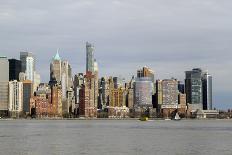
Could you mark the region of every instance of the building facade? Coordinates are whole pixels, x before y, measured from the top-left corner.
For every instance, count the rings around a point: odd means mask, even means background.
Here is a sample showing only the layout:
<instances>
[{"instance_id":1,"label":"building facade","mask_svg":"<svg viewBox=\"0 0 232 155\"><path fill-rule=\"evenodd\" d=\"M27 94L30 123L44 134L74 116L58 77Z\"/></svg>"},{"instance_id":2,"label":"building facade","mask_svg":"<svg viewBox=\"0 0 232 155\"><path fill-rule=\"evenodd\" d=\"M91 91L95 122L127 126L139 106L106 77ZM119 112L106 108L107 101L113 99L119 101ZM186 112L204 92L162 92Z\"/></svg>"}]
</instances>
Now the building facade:
<instances>
[{"instance_id":1,"label":"building facade","mask_svg":"<svg viewBox=\"0 0 232 155\"><path fill-rule=\"evenodd\" d=\"M0 117L6 117L8 114L8 107L9 99L8 101L9 93L9 82L8 84L9 80L9 62L7 58L8 57L0 56L0 73L1 71L0 80L0 95L1 93L0 98Z\"/></svg>"},{"instance_id":2,"label":"building facade","mask_svg":"<svg viewBox=\"0 0 232 155\"><path fill-rule=\"evenodd\" d=\"M21 114L22 116L23 108L23 83L21 82L17 82L15 79L14 81L10 81L9 84L9 108L8 106L9 112L11 117L18 118L19 118Z\"/></svg>"},{"instance_id":3,"label":"building facade","mask_svg":"<svg viewBox=\"0 0 232 155\"><path fill-rule=\"evenodd\" d=\"M93 74L94 70L94 46L90 43L87 42L86 45L86 72L92 72Z\"/></svg>"},{"instance_id":4,"label":"building facade","mask_svg":"<svg viewBox=\"0 0 232 155\"><path fill-rule=\"evenodd\" d=\"M203 75L202 79L203 91L203 110L213 110L212 103L212 76L207 72L206 71Z\"/></svg>"},{"instance_id":5,"label":"building facade","mask_svg":"<svg viewBox=\"0 0 232 155\"><path fill-rule=\"evenodd\" d=\"M135 106L138 107L150 107L154 106L152 104L152 98L154 86L150 77L140 77L142 78L137 78L135 82Z\"/></svg>"},{"instance_id":6,"label":"building facade","mask_svg":"<svg viewBox=\"0 0 232 155\"><path fill-rule=\"evenodd\" d=\"M11 81L15 80L19 81L19 73L20 73L22 69L21 68L21 61L16 59L11 59L7 60L9 61L9 81Z\"/></svg>"},{"instance_id":7,"label":"building facade","mask_svg":"<svg viewBox=\"0 0 232 155\"><path fill-rule=\"evenodd\" d=\"M189 108L193 110L200 109L202 110L203 108L203 104L202 81L202 70L200 68L196 68L191 71L186 71L185 73L186 75L185 80L185 84L186 98L188 105L189 103Z\"/></svg>"}]
</instances>

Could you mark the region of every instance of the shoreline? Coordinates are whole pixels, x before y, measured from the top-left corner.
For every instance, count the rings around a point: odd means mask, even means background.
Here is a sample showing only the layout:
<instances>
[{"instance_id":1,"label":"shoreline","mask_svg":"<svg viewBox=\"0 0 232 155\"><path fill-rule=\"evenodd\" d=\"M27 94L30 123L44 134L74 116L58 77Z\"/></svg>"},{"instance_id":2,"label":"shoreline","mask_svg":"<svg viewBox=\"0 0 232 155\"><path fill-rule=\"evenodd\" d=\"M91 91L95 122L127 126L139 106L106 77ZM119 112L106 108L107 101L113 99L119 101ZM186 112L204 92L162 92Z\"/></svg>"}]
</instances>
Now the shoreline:
<instances>
[{"instance_id":1,"label":"shoreline","mask_svg":"<svg viewBox=\"0 0 232 155\"><path fill-rule=\"evenodd\" d=\"M131 121L135 120L136 121L140 121L140 118L35 118L31 119L23 118L16 119L12 118L1 118L0 121L8 121L23 120L28 121L33 120L37 121L35 120L41 121L39 120L61 121L61 120L66 121L64 120L69 121L89 121L87 120L92 121L90 120L98 121L102 120L107 121L113 121L111 120L118 121L126 121L131 120ZM226 120L230 121L231 120L232 122L232 119L218 119L212 118L198 119L185 118L181 119L181 121L194 120L198 121L199 120ZM148 121L168 121L162 118L150 118L152 119L148 119ZM167 120L170 121L176 121L174 120Z\"/></svg>"}]
</instances>

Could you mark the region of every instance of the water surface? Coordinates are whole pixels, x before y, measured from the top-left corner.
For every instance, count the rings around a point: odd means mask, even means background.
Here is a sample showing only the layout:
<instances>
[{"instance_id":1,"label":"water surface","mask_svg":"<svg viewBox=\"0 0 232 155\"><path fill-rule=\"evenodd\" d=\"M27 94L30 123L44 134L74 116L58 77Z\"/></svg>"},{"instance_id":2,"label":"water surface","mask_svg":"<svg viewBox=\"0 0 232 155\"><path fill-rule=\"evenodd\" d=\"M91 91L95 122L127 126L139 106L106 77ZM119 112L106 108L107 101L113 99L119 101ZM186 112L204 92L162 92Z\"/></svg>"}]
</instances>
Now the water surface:
<instances>
[{"instance_id":1,"label":"water surface","mask_svg":"<svg viewBox=\"0 0 232 155\"><path fill-rule=\"evenodd\" d=\"M155 155L153 154L165 155L172 154L170 155L201 154L207 155L218 154L225 154L232 155L232 121L228 120L196 120L174 121L156 121L142 122L134 120L51 120L10 120L8 121L0 120L0 154L7 155L50 155L76 154L85 155L89 154L100 155L106 155L110 154L115 155Z\"/></svg>"}]
</instances>

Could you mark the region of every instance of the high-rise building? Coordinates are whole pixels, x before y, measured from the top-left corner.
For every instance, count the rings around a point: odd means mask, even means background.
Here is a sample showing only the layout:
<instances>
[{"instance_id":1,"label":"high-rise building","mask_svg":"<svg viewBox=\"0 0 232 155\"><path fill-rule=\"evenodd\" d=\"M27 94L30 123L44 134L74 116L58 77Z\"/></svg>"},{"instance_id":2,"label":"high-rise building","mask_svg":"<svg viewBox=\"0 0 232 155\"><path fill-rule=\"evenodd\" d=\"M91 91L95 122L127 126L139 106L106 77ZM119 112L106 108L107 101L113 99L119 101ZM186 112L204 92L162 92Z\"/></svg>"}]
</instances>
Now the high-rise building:
<instances>
[{"instance_id":1,"label":"high-rise building","mask_svg":"<svg viewBox=\"0 0 232 155\"><path fill-rule=\"evenodd\" d=\"M94 87L95 75L92 74L92 72L87 72L85 76L84 75L85 81L85 82L81 89L80 88L79 95L80 103L79 108L79 112L81 116L90 117L96 117L97 115L97 105L95 104L94 97L94 91L95 91Z\"/></svg>"},{"instance_id":2,"label":"high-rise building","mask_svg":"<svg viewBox=\"0 0 232 155\"><path fill-rule=\"evenodd\" d=\"M9 84L9 108L10 116L13 117L17 117L17 118L22 114L23 110L23 83L21 82L17 82L15 79L14 81L10 81Z\"/></svg>"},{"instance_id":3,"label":"high-rise building","mask_svg":"<svg viewBox=\"0 0 232 155\"><path fill-rule=\"evenodd\" d=\"M153 83L154 81L154 71L151 69L145 66L141 69L137 70L137 76L138 78L143 77L150 77Z\"/></svg>"},{"instance_id":4,"label":"high-rise building","mask_svg":"<svg viewBox=\"0 0 232 155\"><path fill-rule=\"evenodd\" d=\"M73 86L72 79L72 70L70 65L67 60L66 62L65 60L62 61L59 55L58 50L56 54L53 58L52 62L50 64L50 83L56 83L61 84L62 88L62 98L65 102L67 98L67 94L66 92Z\"/></svg>"},{"instance_id":5,"label":"high-rise building","mask_svg":"<svg viewBox=\"0 0 232 155\"><path fill-rule=\"evenodd\" d=\"M150 77L139 77L141 78L137 78L135 82L135 106L138 107L150 107L154 106L152 104L152 98L154 86L152 81Z\"/></svg>"},{"instance_id":6,"label":"high-rise building","mask_svg":"<svg viewBox=\"0 0 232 155\"><path fill-rule=\"evenodd\" d=\"M8 60L9 62L9 81L18 80L19 82L19 74L21 71L21 61L16 59L10 59Z\"/></svg>"},{"instance_id":7,"label":"high-rise building","mask_svg":"<svg viewBox=\"0 0 232 155\"><path fill-rule=\"evenodd\" d=\"M178 81L175 79L166 79L162 80L162 106L176 106L177 109L178 101L178 92L179 94L178 87Z\"/></svg>"},{"instance_id":8,"label":"high-rise building","mask_svg":"<svg viewBox=\"0 0 232 155\"><path fill-rule=\"evenodd\" d=\"M156 83L156 101L157 107L161 107L161 106L163 103L163 91L162 84L162 80L157 80Z\"/></svg>"},{"instance_id":9,"label":"high-rise building","mask_svg":"<svg viewBox=\"0 0 232 155\"><path fill-rule=\"evenodd\" d=\"M50 81L57 81L57 83L60 83L61 81L61 71L62 73L61 68L62 68L61 65L61 59L59 55L58 50L55 56L54 56L52 61L50 65Z\"/></svg>"},{"instance_id":10,"label":"high-rise building","mask_svg":"<svg viewBox=\"0 0 232 155\"><path fill-rule=\"evenodd\" d=\"M91 44L87 42L86 45L86 72L92 72L93 74L94 70L94 46Z\"/></svg>"},{"instance_id":11,"label":"high-rise building","mask_svg":"<svg viewBox=\"0 0 232 155\"><path fill-rule=\"evenodd\" d=\"M34 78L35 64L35 58L32 53L28 52L20 52L20 56L22 71L23 72L26 74L26 79L28 80L32 80L30 81L34 82Z\"/></svg>"},{"instance_id":12,"label":"high-rise building","mask_svg":"<svg viewBox=\"0 0 232 155\"><path fill-rule=\"evenodd\" d=\"M211 110L213 109L212 104L212 76L207 72L206 71L203 75L202 79L203 89L203 110Z\"/></svg>"},{"instance_id":13,"label":"high-rise building","mask_svg":"<svg viewBox=\"0 0 232 155\"><path fill-rule=\"evenodd\" d=\"M9 92L9 87L8 89L9 83L8 85L9 79L9 62L7 58L8 57L2 56L0 56L0 74L1 72L0 77L0 117L7 116L8 109L8 105L9 101L8 102Z\"/></svg>"},{"instance_id":14,"label":"high-rise building","mask_svg":"<svg viewBox=\"0 0 232 155\"><path fill-rule=\"evenodd\" d=\"M180 81L178 81L178 89L180 93L184 94L185 92L185 87L184 83L183 83Z\"/></svg>"},{"instance_id":15,"label":"high-rise building","mask_svg":"<svg viewBox=\"0 0 232 155\"><path fill-rule=\"evenodd\" d=\"M34 58L33 54L30 52L20 52L21 67L22 71L22 72L26 72L27 68L27 57L33 57ZM34 65L33 65L34 67L36 66Z\"/></svg>"},{"instance_id":16,"label":"high-rise building","mask_svg":"<svg viewBox=\"0 0 232 155\"><path fill-rule=\"evenodd\" d=\"M26 114L30 112L30 99L33 95L33 85L32 81L28 80L24 80L26 81L23 81L23 110L25 114L26 112Z\"/></svg>"},{"instance_id":17,"label":"high-rise building","mask_svg":"<svg viewBox=\"0 0 232 155\"><path fill-rule=\"evenodd\" d=\"M185 80L185 84L186 98L187 102L192 110L196 110L198 109L202 110L203 108L203 101L202 84L202 70L199 68L195 68L191 70L193 71L187 71L185 72L186 76Z\"/></svg>"}]
</instances>

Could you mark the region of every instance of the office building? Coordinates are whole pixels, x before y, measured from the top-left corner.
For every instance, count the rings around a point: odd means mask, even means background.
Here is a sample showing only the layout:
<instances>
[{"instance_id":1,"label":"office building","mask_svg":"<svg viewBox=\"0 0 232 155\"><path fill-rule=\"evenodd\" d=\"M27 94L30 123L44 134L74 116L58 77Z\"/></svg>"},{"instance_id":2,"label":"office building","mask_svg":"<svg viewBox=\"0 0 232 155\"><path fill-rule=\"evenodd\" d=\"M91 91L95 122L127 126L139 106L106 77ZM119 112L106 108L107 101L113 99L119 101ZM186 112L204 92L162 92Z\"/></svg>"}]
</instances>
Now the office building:
<instances>
[{"instance_id":1,"label":"office building","mask_svg":"<svg viewBox=\"0 0 232 155\"><path fill-rule=\"evenodd\" d=\"M23 73L24 72L26 75L26 79L31 81L34 82L34 78L35 64L35 58L32 53L28 52L20 52L21 67Z\"/></svg>"},{"instance_id":2,"label":"office building","mask_svg":"<svg viewBox=\"0 0 232 155\"><path fill-rule=\"evenodd\" d=\"M30 99L33 95L33 85L32 81L28 80L24 80L26 81L23 81L23 112L26 114L30 113Z\"/></svg>"},{"instance_id":3,"label":"office building","mask_svg":"<svg viewBox=\"0 0 232 155\"><path fill-rule=\"evenodd\" d=\"M143 77L150 77L153 83L154 81L154 71L151 69L145 66L141 69L137 70L137 76L138 78Z\"/></svg>"},{"instance_id":4,"label":"office building","mask_svg":"<svg viewBox=\"0 0 232 155\"><path fill-rule=\"evenodd\" d=\"M203 75L202 79L203 91L203 110L213 110L212 103L212 76L207 72L206 71Z\"/></svg>"},{"instance_id":5,"label":"office building","mask_svg":"<svg viewBox=\"0 0 232 155\"><path fill-rule=\"evenodd\" d=\"M14 81L10 81L9 84L9 112L11 117L15 118L19 118L23 111L23 83L21 82L17 82L15 79Z\"/></svg>"},{"instance_id":6,"label":"office building","mask_svg":"<svg viewBox=\"0 0 232 155\"><path fill-rule=\"evenodd\" d=\"M11 81L15 80L19 81L19 74L21 71L21 61L16 59L11 59L7 60L9 61L9 81Z\"/></svg>"},{"instance_id":7,"label":"office building","mask_svg":"<svg viewBox=\"0 0 232 155\"><path fill-rule=\"evenodd\" d=\"M138 107L151 107L153 106L152 103L153 88L154 86L150 77L139 77L141 78L137 78L135 82L135 106Z\"/></svg>"},{"instance_id":8,"label":"office building","mask_svg":"<svg viewBox=\"0 0 232 155\"><path fill-rule=\"evenodd\" d=\"M193 71L186 71L185 73L186 75L185 79L185 83L186 99L190 109L192 110L203 109L203 104L202 81L202 70L199 68L195 68L191 70Z\"/></svg>"},{"instance_id":9,"label":"office building","mask_svg":"<svg viewBox=\"0 0 232 155\"><path fill-rule=\"evenodd\" d=\"M1 93L0 98L0 117L6 117L8 114L8 106L9 100L8 102L9 90L8 86L9 78L9 62L7 58L8 57L2 56L0 56L0 74L1 72L0 77L0 95Z\"/></svg>"},{"instance_id":10,"label":"office building","mask_svg":"<svg viewBox=\"0 0 232 155\"><path fill-rule=\"evenodd\" d=\"M92 72L93 74L94 70L94 46L91 44L87 42L86 45L86 72Z\"/></svg>"}]
</instances>

